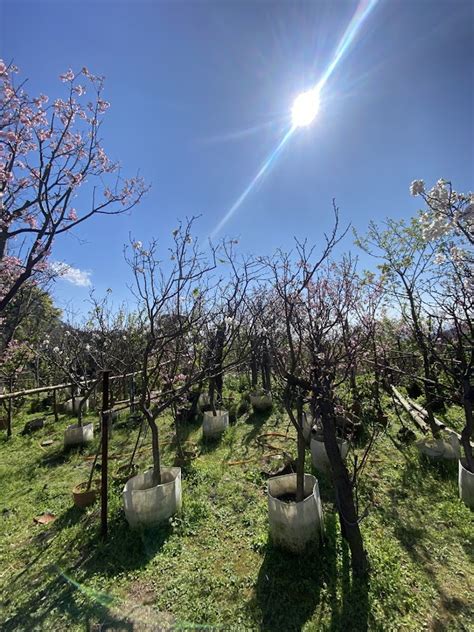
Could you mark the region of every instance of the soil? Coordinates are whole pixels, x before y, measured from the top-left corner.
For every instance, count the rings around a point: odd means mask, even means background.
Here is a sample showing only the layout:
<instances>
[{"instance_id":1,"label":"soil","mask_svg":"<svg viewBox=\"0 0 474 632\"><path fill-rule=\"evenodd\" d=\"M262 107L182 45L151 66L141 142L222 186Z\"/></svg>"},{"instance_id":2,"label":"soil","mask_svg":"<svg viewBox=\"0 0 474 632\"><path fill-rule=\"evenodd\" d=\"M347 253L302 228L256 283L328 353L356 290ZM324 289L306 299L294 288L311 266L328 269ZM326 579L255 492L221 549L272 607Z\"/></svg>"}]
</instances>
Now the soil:
<instances>
[{"instance_id":1,"label":"soil","mask_svg":"<svg viewBox=\"0 0 474 632\"><path fill-rule=\"evenodd\" d=\"M76 486L74 490L77 493L83 493L88 491L87 488L88 482L86 481ZM93 480L89 491L93 491L99 489L100 487L100 481L94 480Z\"/></svg>"},{"instance_id":2,"label":"soil","mask_svg":"<svg viewBox=\"0 0 474 632\"><path fill-rule=\"evenodd\" d=\"M294 503L296 503L296 493L286 493L276 497L279 501L289 504ZM309 497L312 493L312 491L304 496L304 500Z\"/></svg>"}]
</instances>

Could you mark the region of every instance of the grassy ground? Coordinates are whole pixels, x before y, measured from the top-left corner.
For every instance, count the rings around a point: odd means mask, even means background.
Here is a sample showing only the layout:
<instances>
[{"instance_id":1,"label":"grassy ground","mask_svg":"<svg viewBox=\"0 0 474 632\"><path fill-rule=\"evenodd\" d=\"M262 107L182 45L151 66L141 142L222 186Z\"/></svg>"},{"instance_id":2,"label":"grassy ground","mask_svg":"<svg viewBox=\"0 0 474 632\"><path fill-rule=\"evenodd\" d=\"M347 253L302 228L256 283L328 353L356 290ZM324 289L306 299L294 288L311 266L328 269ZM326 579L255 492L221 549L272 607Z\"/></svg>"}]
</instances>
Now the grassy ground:
<instances>
[{"instance_id":1,"label":"grassy ground","mask_svg":"<svg viewBox=\"0 0 474 632\"><path fill-rule=\"evenodd\" d=\"M192 629L289 631L296 630L473 630L473 514L457 499L457 465L422 461L414 446L401 446L397 441L398 422L392 416L389 428L379 440L360 487L360 504L371 508L361 527L372 566L368 582L351 580L349 551L340 536L331 483L320 477L325 515L326 539L323 549L312 548L299 558L273 548L268 538L263 452L255 440L263 432L287 432L288 422L280 413L269 416L242 417L217 444L202 444L199 425L186 426L184 435L199 446L201 453L183 473L183 513L158 530L130 531L121 508L121 486L117 483L111 484L109 538L105 544L99 540L99 506L80 511L72 505L71 487L87 479L96 443L83 450L63 451L62 436L68 419L49 424L29 438L17 434L27 417L16 418L14 439L0 439L0 630L127 630ZM137 429L125 424L114 430L110 451L112 476L132 448ZM165 417L161 423L165 465L172 464L174 453L170 420ZM35 525L33 518L47 511L54 513L56 520L47 526ZM151 463L148 437L138 460L141 470ZM49 437L55 442L45 449L39 443ZM294 441L286 441L286 445L294 452ZM307 472L312 468L308 454Z\"/></svg>"}]
</instances>

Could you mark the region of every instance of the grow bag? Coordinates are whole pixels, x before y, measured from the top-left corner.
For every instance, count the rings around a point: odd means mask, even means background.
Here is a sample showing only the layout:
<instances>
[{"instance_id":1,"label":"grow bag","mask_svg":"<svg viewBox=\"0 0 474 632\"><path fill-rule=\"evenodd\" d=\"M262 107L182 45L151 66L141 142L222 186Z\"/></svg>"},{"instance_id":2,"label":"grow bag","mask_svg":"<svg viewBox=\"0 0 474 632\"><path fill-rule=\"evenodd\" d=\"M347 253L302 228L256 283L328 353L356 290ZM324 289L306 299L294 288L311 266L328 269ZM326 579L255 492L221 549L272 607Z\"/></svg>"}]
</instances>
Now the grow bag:
<instances>
[{"instance_id":1,"label":"grow bag","mask_svg":"<svg viewBox=\"0 0 474 632\"><path fill-rule=\"evenodd\" d=\"M326 473L330 471L330 463L325 446L324 441L313 437L310 446L313 466L318 470ZM347 440L341 439L337 439L340 452L343 460L347 457L350 444Z\"/></svg>"},{"instance_id":2,"label":"grow bag","mask_svg":"<svg viewBox=\"0 0 474 632\"><path fill-rule=\"evenodd\" d=\"M94 437L94 427L93 423L89 423L82 426L75 424L69 425L65 431L64 436L64 445L65 447L69 446L80 445L88 443L93 441Z\"/></svg>"},{"instance_id":3,"label":"grow bag","mask_svg":"<svg viewBox=\"0 0 474 632\"><path fill-rule=\"evenodd\" d=\"M474 473L469 471L466 467L466 462L464 459L460 459L458 469L458 479L459 495L464 504L472 510L474 510Z\"/></svg>"},{"instance_id":4,"label":"grow bag","mask_svg":"<svg viewBox=\"0 0 474 632\"><path fill-rule=\"evenodd\" d=\"M309 413L304 412L303 417L303 435L307 443L311 442L310 441L311 435L311 431L315 423L313 416Z\"/></svg>"},{"instance_id":5,"label":"grow bag","mask_svg":"<svg viewBox=\"0 0 474 632\"><path fill-rule=\"evenodd\" d=\"M250 393L250 401L253 408L255 412L263 412L268 410L272 408L272 397L270 393Z\"/></svg>"},{"instance_id":6,"label":"grow bag","mask_svg":"<svg viewBox=\"0 0 474 632\"><path fill-rule=\"evenodd\" d=\"M459 459L461 455L460 452L460 444L457 437L454 433L450 433L447 438L438 438L440 439L428 438L424 439L416 443L418 450L423 454L432 459Z\"/></svg>"},{"instance_id":7,"label":"grow bag","mask_svg":"<svg viewBox=\"0 0 474 632\"><path fill-rule=\"evenodd\" d=\"M64 412L71 414L78 414L79 410L79 406L81 401L81 397L79 396L74 399L74 401L71 399L65 401L63 404L63 408ZM83 413L89 412L89 399L87 399L83 406Z\"/></svg>"},{"instance_id":8,"label":"grow bag","mask_svg":"<svg viewBox=\"0 0 474 632\"><path fill-rule=\"evenodd\" d=\"M205 438L217 438L229 427L229 415L227 411L221 410L217 410L215 416L212 411L208 411L204 412L203 421L203 434Z\"/></svg>"},{"instance_id":9,"label":"grow bag","mask_svg":"<svg viewBox=\"0 0 474 632\"><path fill-rule=\"evenodd\" d=\"M318 542L323 534L323 514L317 478L309 474L304 474L304 491L305 499L300 502L286 502L278 498L288 494L296 494L297 474L288 474L268 479L268 508L270 532L274 544L295 553L301 553L309 542Z\"/></svg>"},{"instance_id":10,"label":"grow bag","mask_svg":"<svg viewBox=\"0 0 474 632\"><path fill-rule=\"evenodd\" d=\"M167 519L181 510L182 501L181 480L181 469L177 467L165 467L161 469L162 483L158 485L153 485L153 468L144 473L133 477L125 484L122 495L126 519L130 527L147 526L155 525Z\"/></svg>"},{"instance_id":11,"label":"grow bag","mask_svg":"<svg viewBox=\"0 0 474 632\"><path fill-rule=\"evenodd\" d=\"M198 405L200 409L202 409L210 406L210 399L208 394L206 393L201 393L199 396L198 401Z\"/></svg>"}]
</instances>

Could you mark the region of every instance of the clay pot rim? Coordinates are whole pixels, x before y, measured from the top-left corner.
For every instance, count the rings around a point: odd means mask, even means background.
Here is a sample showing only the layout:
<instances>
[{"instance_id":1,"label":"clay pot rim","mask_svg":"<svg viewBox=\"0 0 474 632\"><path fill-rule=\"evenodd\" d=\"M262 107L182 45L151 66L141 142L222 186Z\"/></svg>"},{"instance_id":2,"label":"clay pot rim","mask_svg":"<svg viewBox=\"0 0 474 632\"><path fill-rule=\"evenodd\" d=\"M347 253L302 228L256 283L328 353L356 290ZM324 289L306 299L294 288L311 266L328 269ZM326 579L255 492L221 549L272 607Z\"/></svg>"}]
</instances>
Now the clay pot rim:
<instances>
[{"instance_id":1,"label":"clay pot rim","mask_svg":"<svg viewBox=\"0 0 474 632\"><path fill-rule=\"evenodd\" d=\"M73 494L80 495L89 494L92 492L96 493L100 490L101 484L101 479L93 479L90 486L89 490L85 489L79 489L83 486L87 486L88 481L85 481L74 486L72 490Z\"/></svg>"}]
</instances>

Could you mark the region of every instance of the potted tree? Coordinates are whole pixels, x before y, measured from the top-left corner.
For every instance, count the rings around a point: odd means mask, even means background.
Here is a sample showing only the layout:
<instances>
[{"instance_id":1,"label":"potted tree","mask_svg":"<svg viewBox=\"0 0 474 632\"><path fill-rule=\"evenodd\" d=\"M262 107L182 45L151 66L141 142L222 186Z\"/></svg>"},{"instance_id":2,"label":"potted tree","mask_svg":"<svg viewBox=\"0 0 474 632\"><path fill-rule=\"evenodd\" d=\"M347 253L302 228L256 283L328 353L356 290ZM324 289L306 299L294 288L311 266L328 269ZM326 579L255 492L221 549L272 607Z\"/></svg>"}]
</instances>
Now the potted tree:
<instances>
[{"instance_id":1,"label":"potted tree","mask_svg":"<svg viewBox=\"0 0 474 632\"><path fill-rule=\"evenodd\" d=\"M274 300L279 306L280 318L283 322L284 345L278 336L273 336L272 352L275 362L276 371L286 383L285 405L298 434L298 462L296 480L296 504L305 498L304 467L305 442L303 432L303 395L310 394L313 415L321 418L325 449L329 460L331 477L335 488L342 535L348 542L351 552L353 574L362 576L368 571L367 559L359 526L360 519L354 494L355 478L350 476L340 452L336 432L336 387L345 381L353 361L348 355L341 338L341 317L351 310L353 318L357 317L355 287L356 281L351 262L338 267L328 261L332 249L345 233L339 233L337 208L334 207L335 221L331 232L320 255L316 257L314 248L309 248L306 242L296 242L296 256L281 253L268 264L273 277ZM273 324L267 331L277 332L278 328ZM296 399L295 405L289 403Z\"/></svg>"},{"instance_id":2,"label":"potted tree","mask_svg":"<svg viewBox=\"0 0 474 632\"><path fill-rule=\"evenodd\" d=\"M271 379L271 357L266 330L263 329L253 337L251 345L251 357L250 361L251 373L251 383L250 402L255 412L264 412L272 408ZM261 386L259 389L259 384L258 375L261 374Z\"/></svg>"},{"instance_id":3,"label":"potted tree","mask_svg":"<svg viewBox=\"0 0 474 632\"><path fill-rule=\"evenodd\" d=\"M81 334L80 329L77 325L63 325L54 332L42 349L42 354L49 364L57 379L61 379L71 384L71 398L64 402L63 409L70 414L77 415L77 423L69 424L64 433L64 446L68 447L90 443L94 437L94 423L83 424L83 415L88 409L88 400L90 393L94 390L97 380L92 377L92 369L89 359L89 353L90 345Z\"/></svg>"},{"instance_id":4,"label":"potted tree","mask_svg":"<svg viewBox=\"0 0 474 632\"><path fill-rule=\"evenodd\" d=\"M474 509L474 463L472 439L474 434L474 422L473 418L474 396L473 376L474 372L474 301L472 289L474 274L474 260L472 254L474 239L472 228L472 196L453 191L452 184L441 179L430 191L425 192L422 181L417 181L413 191L424 199L427 207L418 220L422 229L423 241L427 247L431 247L435 255L436 274L432 274L428 285L430 300L427 308L431 326L431 334L428 338L430 354L442 368L449 382L453 396L462 404L465 422L460 437L450 434L455 447L459 447L458 437L465 456L458 461L458 479L459 497L469 508ZM433 283L433 277L438 281Z\"/></svg>"},{"instance_id":5,"label":"potted tree","mask_svg":"<svg viewBox=\"0 0 474 632\"><path fill-rule=\"evenodd\" d=\"M214 267L214 262L208 263L191 237L193 218L185 225L181 225L173 234L173 244L171 250L171 264L168 274L164 273L162 263L158 258L158 244L154 240L146 250L139 241L132 242L132 254L125 257L132 269L135 281L134 293L139 303L143 346L141 352L141 393L139 399L139 406L151 431L153 463L152 468L129 479L125 485L122 493L126 519L131 527L158 524L180 511L182 502L181 479L181 468L163 466L161 456L158 418L163 412L182 400L194 384L203 379L203 375L195 370L194 348L189 339L205 325L204 298L205 288L201 287L205 273Z\"/></svg>"},{"instance_id":6,"label":"potted tree","mask_svg":"<svg viewBox=\"0 0 474 632\"><path fill-rule=\"evenodd\" d=\"M206 352L204 365L208 381L208 406L204 407L203 420L203 437L208 438L218 438L229 425L229 411L224 408L223 401L224 377L225 373L242 365L246 360L250 351L250 339L248 333L247 297L249 290L256 281L258 276L254 260L247 259L238 260L233 247L236 242L231 240L222 242L219 261L228 268L217 284L213 299L209 306L207 318L208 326L206 330ZM253 334L253 326L249 333Z\"/></svg>"},{"instance_id":7,"label":"potted tree","mask_svg":"<svg viewBox=\"0 0 474 632\"><path fill-rule=\"evenodd\" d=\"M223 392L224 374L223 367L226 339L226 326L225 322L220 322L216 327L211 325L208 346L207 362L209 390L208 391L208 405L203 405L203 437L207 439L218 439L229 426L229 412L223 408Z\"/></svg>"}]
</instances>

